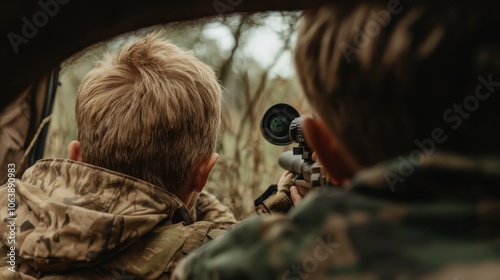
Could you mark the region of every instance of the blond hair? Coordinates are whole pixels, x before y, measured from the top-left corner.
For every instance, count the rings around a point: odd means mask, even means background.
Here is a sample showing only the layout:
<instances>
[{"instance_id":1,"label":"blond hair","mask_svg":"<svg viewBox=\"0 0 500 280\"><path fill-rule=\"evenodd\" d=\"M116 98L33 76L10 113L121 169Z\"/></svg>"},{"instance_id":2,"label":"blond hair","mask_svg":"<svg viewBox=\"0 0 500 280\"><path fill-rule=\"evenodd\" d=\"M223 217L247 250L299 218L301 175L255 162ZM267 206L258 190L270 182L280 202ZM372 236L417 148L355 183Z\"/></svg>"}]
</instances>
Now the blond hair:
<instances>
[{"instance_id":1,"label":"blond hair","mask_svg":"<svg viewBox=\"0 0 500 280\"><path fill-rule=\"evenodd\" d=\"M189 52L184 51L160 38L160 34L156 33L145 37L123 47L116 54L109 54L86 75L79 88L76 103L76 116L83 161L92 164L133 176L165 188L170 191L177 191L187 180L189 173L198 160L210 155L215 149L220 124L221 104L221 89L213 70Z\"/></svg>"},{"instance_id":2,"label":"blond hair","mask_svg":"<svg viewBox=\"0 0 500 280\"><path fill-rule=\"evenodd\" d=\"M440 10L425 4L413 3L405 5L393 6L367 1L353 4L331 4L305 13L295 49L295 61L297 74L304 92L311 104L361 165L367 166L418 149L417 141L431 138L434 129L446 128L447 140L439 144L438 148L457 151L478 152L497 150L500 134L496 128L486 125L497 114L498 102L492 98L480 104L481 110L457 121L460 116L453 115L453 121L446 114L454 103L460 104L475 92L478 82L478 75L498 74L500 67L484 57L498 57L498 48L488 36L478 36L488 30L487 22L480 20L483 16L453 7Z\"/></svg>"}]
</instances>

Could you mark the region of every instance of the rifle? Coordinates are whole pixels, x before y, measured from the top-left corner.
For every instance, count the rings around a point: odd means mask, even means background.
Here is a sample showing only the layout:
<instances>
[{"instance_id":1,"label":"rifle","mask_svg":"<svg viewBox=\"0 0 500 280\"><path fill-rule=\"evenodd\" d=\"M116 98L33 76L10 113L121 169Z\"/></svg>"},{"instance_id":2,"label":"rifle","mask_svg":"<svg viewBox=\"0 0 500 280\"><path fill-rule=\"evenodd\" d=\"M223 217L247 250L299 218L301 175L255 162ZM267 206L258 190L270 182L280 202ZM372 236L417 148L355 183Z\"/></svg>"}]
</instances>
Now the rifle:
<instances>
[{"instance_id":1,"label":"rifle","mask_svg":"<svg viewBox=\"0 0 500 280\"><path fill-rule=\"evenodd\" d=\"M302 134L301 126L303 119L295 108L287 104L281 103L272 106L265 112L262 118L260 127L263 137L272 144L280 146L285 146L296 142L298 145L294 147L292 151L288 151L281 154L278 161L279 165L284 169L289 171L295 175L294 180L294 185L310 188L324 186L328 185L327 177L323 174L321 165L312 160L313 151L308 145Z\"/></svg>"}]
</instances>

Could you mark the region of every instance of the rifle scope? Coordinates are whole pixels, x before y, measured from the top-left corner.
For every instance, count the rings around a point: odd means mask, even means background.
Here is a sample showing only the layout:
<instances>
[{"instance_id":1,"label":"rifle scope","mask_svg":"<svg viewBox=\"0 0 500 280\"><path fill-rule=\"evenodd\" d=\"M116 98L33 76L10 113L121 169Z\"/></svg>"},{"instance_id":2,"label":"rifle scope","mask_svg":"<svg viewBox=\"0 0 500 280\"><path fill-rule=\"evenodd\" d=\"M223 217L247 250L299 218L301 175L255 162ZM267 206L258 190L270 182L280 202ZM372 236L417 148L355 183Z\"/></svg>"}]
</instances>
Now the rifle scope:
<instances>
[{"instance_id":1,"label":"rifle scope","mask_svg":"<svg viewBox=\"0 0 500 280\"><path fill-rule=\"evenodd\" d=\"M306 145L305 140L302 135L301 126L302 119L296 109L287 104L281 103L272 106L263 115L260 128L263 136L267 141L275 145L284 146L295 142L302 145Z\"/></svg>"}]
</instances>

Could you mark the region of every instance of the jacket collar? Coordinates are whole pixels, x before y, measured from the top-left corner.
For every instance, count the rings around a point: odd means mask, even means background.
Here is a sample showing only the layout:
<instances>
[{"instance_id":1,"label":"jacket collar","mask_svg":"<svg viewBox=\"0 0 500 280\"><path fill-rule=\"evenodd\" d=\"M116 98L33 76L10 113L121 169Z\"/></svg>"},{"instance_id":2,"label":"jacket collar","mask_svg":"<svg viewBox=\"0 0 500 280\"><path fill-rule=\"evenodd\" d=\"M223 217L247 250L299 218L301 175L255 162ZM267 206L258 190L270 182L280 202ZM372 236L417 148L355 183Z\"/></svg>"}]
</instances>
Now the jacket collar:
<instances>
[{"instance_id":1,"label":"jacket collar","mask_svg":"<svg viewBox=\"0 0 500 280\"><path fill-rule=\"evenodd\" d=\"M147 214L165 214L169 217L179 217L187 224L193 223L194 219L183 203L173 194L154 185L139 179L103 168L81 162L64 159L45 159L39 161L24 173L23 178L24 182L38 186L51 197L63 199L65 203L100 212L122 215Z\"/></svg>"}]
</instances>

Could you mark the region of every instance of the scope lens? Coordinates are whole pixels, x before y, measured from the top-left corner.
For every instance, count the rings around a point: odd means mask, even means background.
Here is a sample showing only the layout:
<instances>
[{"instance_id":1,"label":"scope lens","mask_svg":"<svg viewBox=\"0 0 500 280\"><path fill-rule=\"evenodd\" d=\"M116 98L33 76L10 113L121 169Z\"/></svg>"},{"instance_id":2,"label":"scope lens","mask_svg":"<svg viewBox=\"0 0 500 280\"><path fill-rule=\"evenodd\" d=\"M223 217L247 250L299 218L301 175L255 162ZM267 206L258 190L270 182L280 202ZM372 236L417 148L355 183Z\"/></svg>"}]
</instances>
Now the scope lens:
<instances>
[{"instance_id":1,"label":"scope lens","mask_svg":"<svg viewBox=\"0 0 500 280\"><path fill-rule=\"evenodd\" d=\"M300 116L298 112L291 106L283 103L279 103L272 106L265 112L261 120L260 129L263 136L266 140L275 145L279 145L284 146L292 143L293 141L290 134L290 125L293 120Z\"/></svg>"},{"instance_id":2,"label":"scope lens","mask_svg":"<svg viewBox=\"0 0 500 280\"><path fill-rule=\"evenodd\" d=\"M275 135L277 137L282 137L287 135L288 133L288 127L287 123L288 121L286 118L278 116L277 116L273 118L272 117L270 124L270 129L273 135Z\"/></svg>"}]
</instances>

